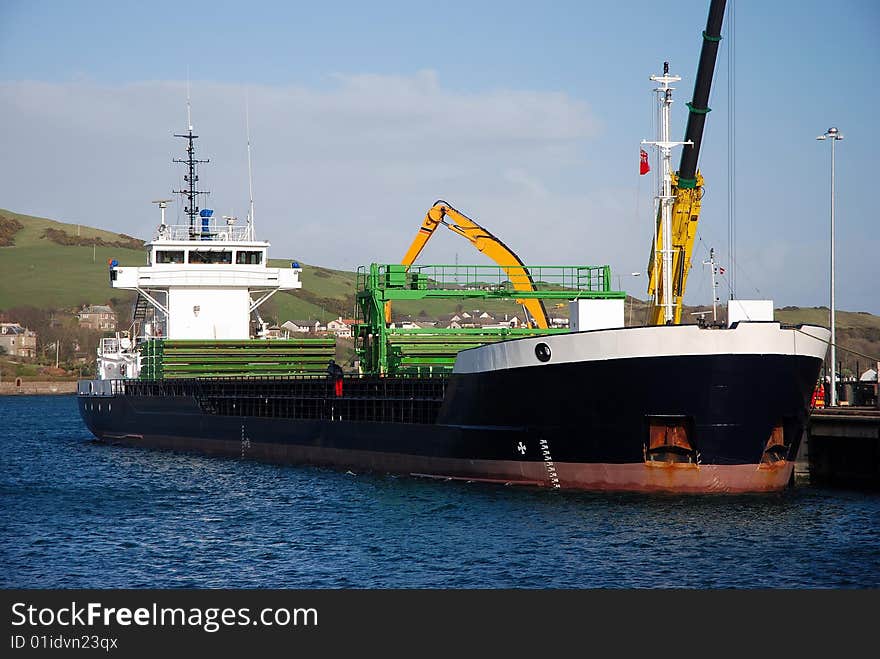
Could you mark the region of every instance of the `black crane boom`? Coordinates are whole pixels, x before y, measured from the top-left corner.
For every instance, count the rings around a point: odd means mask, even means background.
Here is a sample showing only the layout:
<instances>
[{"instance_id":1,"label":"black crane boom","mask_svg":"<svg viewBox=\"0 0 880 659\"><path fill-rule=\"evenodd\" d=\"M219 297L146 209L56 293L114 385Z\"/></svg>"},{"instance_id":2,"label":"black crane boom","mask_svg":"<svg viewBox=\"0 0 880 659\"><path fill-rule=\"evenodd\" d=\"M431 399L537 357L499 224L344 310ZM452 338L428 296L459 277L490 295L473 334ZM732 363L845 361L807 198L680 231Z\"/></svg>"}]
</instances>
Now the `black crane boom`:
<instances>
[{"instance_id":1,"label":"black crane boom","mask_svg":"<svg viewBox=\"0 0 880 659\"><path fill-rule=\"evenodd\" d=\"M685 145L682 152L679 170L678 186L684 188L693 188L696 184L697 163L707 114L710 110L708 104L717 53L721 37L721 28L725 10L726 0L712 0L709 11L706 28L703 34L703 41L692 101L687 104L689 112L684 141L691 141L693 145Z\"/></svg>"}]
</instances>

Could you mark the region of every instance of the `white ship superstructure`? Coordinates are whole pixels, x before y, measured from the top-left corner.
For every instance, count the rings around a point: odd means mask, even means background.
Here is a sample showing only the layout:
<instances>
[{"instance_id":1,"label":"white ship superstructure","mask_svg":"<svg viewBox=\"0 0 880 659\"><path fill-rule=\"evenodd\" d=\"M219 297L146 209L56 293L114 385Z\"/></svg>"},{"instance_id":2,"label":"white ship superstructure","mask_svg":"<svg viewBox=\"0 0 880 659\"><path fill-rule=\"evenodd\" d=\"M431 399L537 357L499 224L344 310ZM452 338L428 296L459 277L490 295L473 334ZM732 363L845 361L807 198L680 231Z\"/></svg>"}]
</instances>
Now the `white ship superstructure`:
<instances>
[{"instance_id":1,"label":"white ship superstructure","mask_svg":"<svg viewBox=\"0 0 880 659\"><path fill-rule=\"evenodd\" d=\"M175 161L188 165L187 189L179 192L188 202L184 212L190 217L188 225L168 225L165 220L166 200L157 201L162 216L154 239L146 244L147 266L121 266L115 260L110 263L110 282L113 288L137 292L131 335L102 340L98 350L98 378L103 379L123 377L135 378L140 374L137 343L154 338L194 340L244 340L260 335L263 325L257 309L277 292L301 288L299 263L291 262L289 267L268 267L268 242L255 239L251 215L242 225L235 217L223 216L218 223L212 209L199 209L197 197L206 193L195 189L197 164L205 161L195 160L193 142L197 137L190 128L187 134L178 136L188 140L188 159ZM252 317L257 330L252 330Z\"/></svg>"},{"instance_id":2,"label":"white ship superstructure","mask_svg":"<svg viewBox=\"0 0 880 659\"><path fill-rule=\"evenodd\" d=\"M215 226L207 223L196 239L185 238L188 227L160 225L158 236L146 245L150 264L143 266L112 266L110 272L111 284L115 288L137 291L140 305L146 301L154 310L152 323L145 323L143 333L145 337L162 337L170 339L246 339L251 337L249 318L258 307L278 291L301 288L300 275L301 270L294 261L289 268L267 267L269 242L245 239L248 227L223 226L221 231Z\"/></svg>"}]
</instances>

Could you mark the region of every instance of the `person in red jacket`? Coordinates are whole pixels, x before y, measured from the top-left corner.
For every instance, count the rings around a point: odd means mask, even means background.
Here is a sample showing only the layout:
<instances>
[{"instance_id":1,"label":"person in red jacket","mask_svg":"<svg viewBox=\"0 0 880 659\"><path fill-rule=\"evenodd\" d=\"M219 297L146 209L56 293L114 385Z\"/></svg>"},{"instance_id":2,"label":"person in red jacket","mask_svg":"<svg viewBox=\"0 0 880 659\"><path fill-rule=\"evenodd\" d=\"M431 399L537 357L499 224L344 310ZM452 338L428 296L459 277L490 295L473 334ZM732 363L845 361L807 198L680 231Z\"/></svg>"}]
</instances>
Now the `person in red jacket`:
<instances>
[{"instance_id":1,"label":"person in red jacket","mask_svg":"<svg viewBox=\"0 0 880 659\"><path fill-rule=\"evenodd\" d=\"M825 397L824 384L821 382L819 382L813 392L810 406L812 410L818 407L825 407Z\"/></svg>"},{"instance_id":2,"label":"person in red jacket","mask_svg":"<svg viewBox=\"0 0 880 659\"><path fill-rule=\"evenodd\" d=\"M342 368L336 363L334 359L330 359L328 364L327 371L328 379L332 381L334 386L334 393L336 397L341 397L343 394L343 377L344 373Z\"/></svg>"}]
</instances>

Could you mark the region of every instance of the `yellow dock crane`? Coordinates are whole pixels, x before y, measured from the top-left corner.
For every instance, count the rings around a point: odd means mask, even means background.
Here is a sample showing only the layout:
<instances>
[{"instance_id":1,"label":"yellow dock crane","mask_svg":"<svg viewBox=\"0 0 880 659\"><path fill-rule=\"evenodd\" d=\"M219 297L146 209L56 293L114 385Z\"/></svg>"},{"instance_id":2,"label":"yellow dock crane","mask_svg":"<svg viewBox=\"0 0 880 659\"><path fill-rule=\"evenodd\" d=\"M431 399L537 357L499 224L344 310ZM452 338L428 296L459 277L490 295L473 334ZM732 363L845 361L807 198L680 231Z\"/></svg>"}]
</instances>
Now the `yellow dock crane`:
<instances>
[{"instance_id":1,"label":"yellow dock crane","mask_svg":"<svg viewBox=\"0 0 880 659\"><path fill-rule=\"evenodd\" d=\"M656 253L665 250L660 212L658 212L656 233L648 264L648 294L652 296L653 302L649 309L649 323L659 325L670 323L679 324L681 320L683 297L691 263L704 188L704 179L696 167L702 139L706 116L710 110L708 103L715 63L721 36L721 30L725 9L726 0L712 0L705 30L692 101L687 104L689 112L685 135L685 140L678 172L670 174L672 203L670 241L672 256L670 292L665 291L661 269ZM663 302L668 294L672 294L673 319L667 320Z\"/></svg>"},{"instance_id":2,"label":"yellow dock crane","mask_svg":"<svg viewBox=\"0 0 880 659\"><path fill-rule=\"evenodd\" d=\"M486 255L504 270L515 291L535 291L535 284L528 270L516 254L499 239L475 221L454 208L447 202L439 199L428 211L412 243L402 260L402 265L411 267L437 228L442 224L455 233L465 238L480 252ZM518 299L517 302L525 308L529 326L544 329L549 328L549 319L542 300L536 299ZM385 321L391 323L391 312L390 303L385 304Z\"/></svg>"}]
</instances>

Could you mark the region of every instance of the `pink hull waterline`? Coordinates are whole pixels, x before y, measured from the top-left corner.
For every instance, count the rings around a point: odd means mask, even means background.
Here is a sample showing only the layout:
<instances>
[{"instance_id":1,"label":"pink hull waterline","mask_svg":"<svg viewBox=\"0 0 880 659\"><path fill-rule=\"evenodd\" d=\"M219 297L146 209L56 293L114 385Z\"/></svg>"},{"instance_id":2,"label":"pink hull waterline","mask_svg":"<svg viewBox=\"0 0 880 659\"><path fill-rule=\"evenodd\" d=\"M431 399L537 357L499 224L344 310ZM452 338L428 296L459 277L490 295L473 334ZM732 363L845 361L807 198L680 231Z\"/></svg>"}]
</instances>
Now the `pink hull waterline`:
<instances>
[{"instance_id":1,"label":"pink hull waterline","mask_svg":"<svg viewBox=\"0 0 880 659\"><path fill-rule=\"evenodd\" d=\"M556 480L549 476L544 465L540 463L493 463L490 477L429 473L414 473L410 475L434 478L536 486L585 491L680 493L697 494L737 494L782 491L789 485L795 463L783 460L772 464L698 465L677 463L597 464L554 463Z\"/></svg>"},{"instance_id":2,"label":"pink hull waterline","mask_svg":"<svg viewBox=\"0 0 880 659\"><path fill-rule=\"evenodd\" d=\"M795 462L782 460L769 464L716 465L656 462L620 464L606 463L578 463L502 460L470 460L287 444L270 444L253 441L244 446L237 442L211 439L107 433L101 438L109 443L148 448L157 448L252 459L277 463L300 464L382 473L389 473L444 480L456 480L588 491L740 494L780 491L789 485Z\"/></svg>"}]
</instances>

